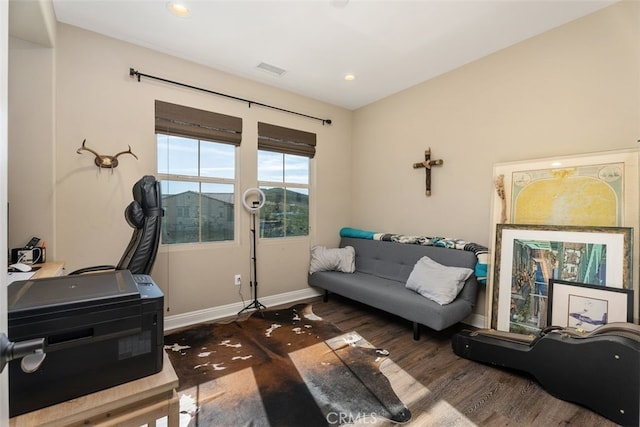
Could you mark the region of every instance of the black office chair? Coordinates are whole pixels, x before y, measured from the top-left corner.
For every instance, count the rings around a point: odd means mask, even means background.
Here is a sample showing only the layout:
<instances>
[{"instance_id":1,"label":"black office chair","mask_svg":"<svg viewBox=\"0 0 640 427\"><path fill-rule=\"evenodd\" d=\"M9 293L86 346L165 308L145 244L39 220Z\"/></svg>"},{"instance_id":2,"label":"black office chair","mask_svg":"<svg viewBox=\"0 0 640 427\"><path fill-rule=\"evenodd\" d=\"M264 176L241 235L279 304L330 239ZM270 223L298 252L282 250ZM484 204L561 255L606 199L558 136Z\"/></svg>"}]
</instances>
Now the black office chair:
<instances>
[{"instance_id":1,"label":"black office chair","mask_svg":"<svg viewBox=\"0 0 640 427\"><path fill-rule=\"evenodd\" d=\"M130 270L132 274L149 274L154 264L161 234L161 219L163 215L160 182L153 176L146 175L134 184L132 191L134 200L128 205L124 212L126 220L134 230L130 241L122 257L117 265L105 265L82 268L68 274L72 275L107 270Z\"/></svg>"}]
</instances>

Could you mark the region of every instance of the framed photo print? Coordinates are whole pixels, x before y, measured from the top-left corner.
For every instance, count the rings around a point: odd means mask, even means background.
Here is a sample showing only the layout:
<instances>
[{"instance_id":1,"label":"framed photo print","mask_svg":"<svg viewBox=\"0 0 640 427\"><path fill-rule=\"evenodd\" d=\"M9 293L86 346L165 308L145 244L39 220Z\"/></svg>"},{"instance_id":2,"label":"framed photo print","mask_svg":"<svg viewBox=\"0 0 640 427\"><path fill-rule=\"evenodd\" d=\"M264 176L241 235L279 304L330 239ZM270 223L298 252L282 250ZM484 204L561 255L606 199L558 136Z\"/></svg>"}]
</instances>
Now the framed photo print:
<instances>
[{"instance_id":1,"label":"framed photo print","mask_svg":"<svg viewBox=\"0 0 640 427\"><path fill-rule=\"evenodd\" d=\"M632 249L633 229L629 227L599 227L497 224L493 275L491 329L528 335L535 334L548 325L548 284L551 279L575 282L598 286L602 288L632 289Z\"/></svg>"},{"instance_id":2,"label":"framed photo print","mask_svg":"<svg viewBox=\"0 0 640 427\"><path fill-rule=\"evenodd\" d=\"M548 325L579 328L587 331L591 331L604 324L615 322L633 322L633 290L587 284L555 279L549 279L548 306Z\"/></svg>"}]
</instances>

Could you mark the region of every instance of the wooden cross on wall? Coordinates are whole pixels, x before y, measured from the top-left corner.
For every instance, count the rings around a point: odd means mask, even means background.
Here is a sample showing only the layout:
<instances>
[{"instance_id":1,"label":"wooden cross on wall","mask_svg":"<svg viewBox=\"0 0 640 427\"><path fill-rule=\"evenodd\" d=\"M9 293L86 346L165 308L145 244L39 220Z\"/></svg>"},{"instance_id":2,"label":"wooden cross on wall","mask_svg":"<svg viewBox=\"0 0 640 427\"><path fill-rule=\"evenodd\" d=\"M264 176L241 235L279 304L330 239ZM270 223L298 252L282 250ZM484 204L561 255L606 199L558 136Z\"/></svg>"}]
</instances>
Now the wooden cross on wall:
<instances>
[{"instance_id":1,"label":"wooden cross on wall","mask_svg":"<svg viewBox=\"0 0 640 427\"><path fill-rule=\"evenodd\" d=\"M425 193L427 197L431 195L431 170L432 166L438 166L443 164L443 160L439 159L440 160L431 160L431 152L429 147L425 152L424 156L425 160L422 162L413 164L413 168L416 169L421 168L425 168L426 177L425 181L426 189Z\"/></svg>"}]
</instances>

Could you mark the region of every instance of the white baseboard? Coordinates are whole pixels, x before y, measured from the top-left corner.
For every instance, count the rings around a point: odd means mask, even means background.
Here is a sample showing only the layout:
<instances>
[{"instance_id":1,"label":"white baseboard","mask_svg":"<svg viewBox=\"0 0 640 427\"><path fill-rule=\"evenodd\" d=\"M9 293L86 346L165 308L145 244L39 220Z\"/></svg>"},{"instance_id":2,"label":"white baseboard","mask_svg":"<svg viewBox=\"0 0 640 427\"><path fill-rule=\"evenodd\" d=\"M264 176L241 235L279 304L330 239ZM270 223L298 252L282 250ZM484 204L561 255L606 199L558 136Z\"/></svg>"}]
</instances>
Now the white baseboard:
<instances>
[{"instance_id":1,"label":"white baseboard","mask_svg":"<svg viewBox=\"0 0 640 427\"><path fill-rule=\"evenodd\" d=\"M470 315L462 321L462 323L482 329L483 329L487 326L485 326L486 316L480 314L474 313Z\"/></svg>"},{"instance_id":2,"label":"white baseboard","mask_svg":"<svg viewBox=\"0 0 640 427\"><path fill-rule=\"evenodd\" d=\"M194 311L165 317L164 322L164 330L165 332L203 322L207 322L234 316L248 304L253 301L247 301L244 303L241 302ZM275 306L314 297L322 295L322 293L312 288L299 290L271 296L259 297L259 301L268 307Z\"/></svg>"},{"instance_id":3,"label":"white baseboard","mask_svg":"<svg viewBox=\"0 0 640 427\"><path fill-rule=\"evenodd\" d=\"M228 318L234 316L247 305L252 301L247 301L244 303L240 302L176 315L164 317L164 330L165 332L199 323L212 321L224 318ZM310 288L259 298L259 300L268 307L298 301L323 295L323 292ZM485 324L486 316L472 312L462 323L479 328L485 328Z\"/></svg>"}]
</instances>

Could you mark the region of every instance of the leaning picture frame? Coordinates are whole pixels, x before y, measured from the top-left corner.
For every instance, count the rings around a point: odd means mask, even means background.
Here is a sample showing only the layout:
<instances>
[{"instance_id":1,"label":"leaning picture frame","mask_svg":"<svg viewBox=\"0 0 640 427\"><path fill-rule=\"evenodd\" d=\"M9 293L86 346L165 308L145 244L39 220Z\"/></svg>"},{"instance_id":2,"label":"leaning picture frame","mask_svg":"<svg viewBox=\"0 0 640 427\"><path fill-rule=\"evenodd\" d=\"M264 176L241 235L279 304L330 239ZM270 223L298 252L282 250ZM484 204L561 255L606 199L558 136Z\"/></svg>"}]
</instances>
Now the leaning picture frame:
<instances>
[{"instance_id":1,"label":"leaning picture frame","mask_svg":"<svg viewBox=\"0 0 640 427\"><path fill-rule=\"evenodd\" d=\"M547 326L554 326L580 328L585 331L589 332L604 324L615 322L633 322L633 290L587 284L556 279L549 279Z\"/></svg>"},{"instance_id":2,"label":"leaning picture frame","mask_svg":"<svg viewBox=\"0 0 640 427\"><path fill-rule=\"evenodd\" d=\"M493 270L491 328L501 331L507 331L526 335L535 334L547 326L548 282L551 278L622 289L632 289L632 251L633 227L598 227L509 224L497 224Z\"/></svg>"},{"instance_id":3,"label":"leaning picture frame","mask_svg":"<svg viewBox=\"0 0 640 427\"><path fill-rule=\"evenodd\" d=\"M571 226L628 227L640 230L640 184L640 152L636 149L617 150L511 161L494 164L493 173L494 192L491 205L490 242L496 242L496 225L501 223L508 224L531 224ZM486 305L486 327L491 327L493 314L495 310L493 298L494 266L490 264ZM637 301L634 307L634 321L638 323L640 316L640 282L636 279L632 287ZM640 265L640 251L633 251L633 265L636 270ZM640 232L633 235L633 247L640 246ZM491 262L495 260L496 247L489 247Z\"/></svg>"},{"instance_id":4,"label":"leaning picture frame","mask_svg":"<svg viewBox=\"0 0 640 427\"><path fill-rule=\"evenodd\" d=\"M494 181L495 189L492 206L492 223L541 224L594 226L632 226L640 223L637 214L637 209L640 205L638 194L639 165L640 161L638 149L602 152L494 164Z\"/></svg>"}]
</instances>

